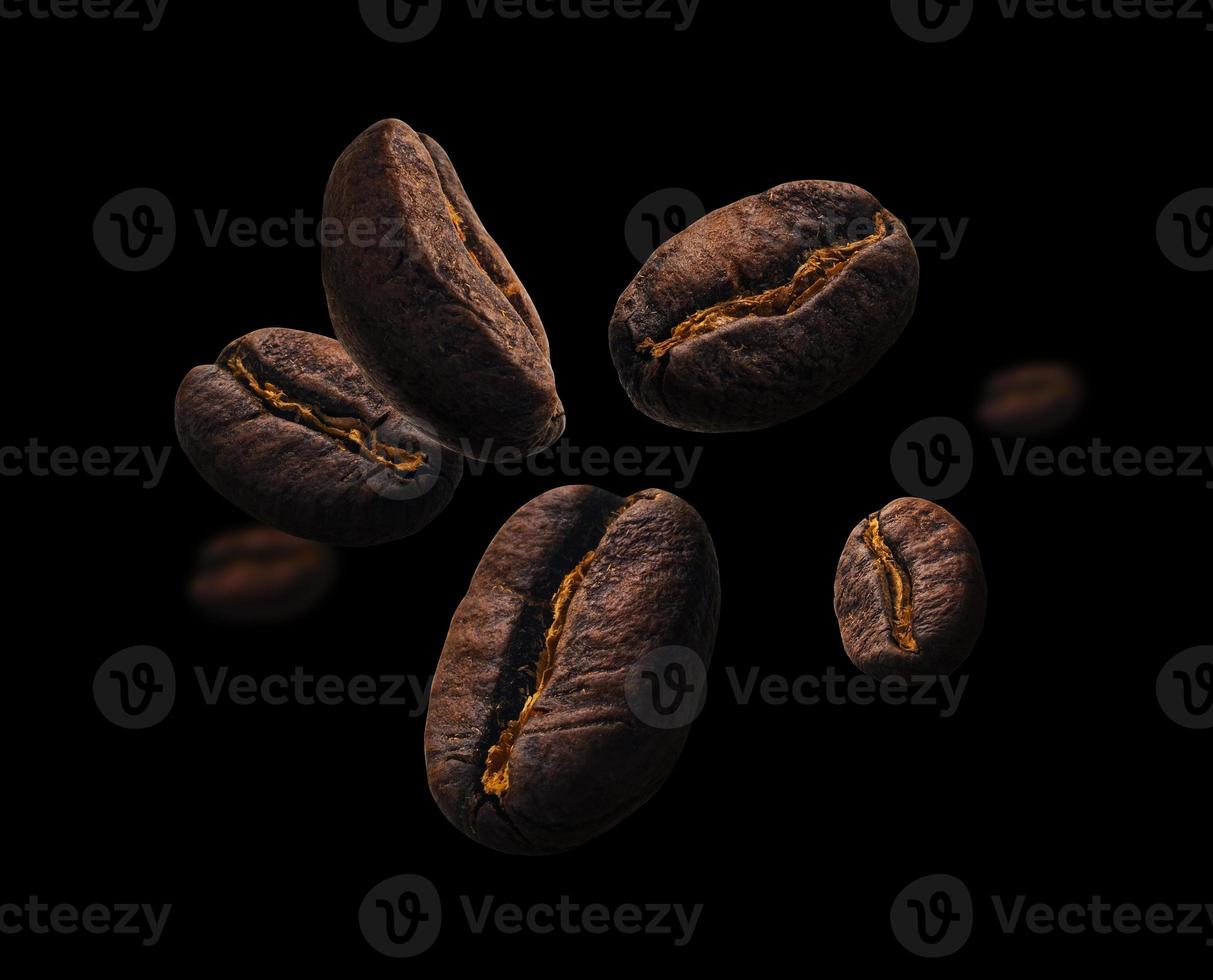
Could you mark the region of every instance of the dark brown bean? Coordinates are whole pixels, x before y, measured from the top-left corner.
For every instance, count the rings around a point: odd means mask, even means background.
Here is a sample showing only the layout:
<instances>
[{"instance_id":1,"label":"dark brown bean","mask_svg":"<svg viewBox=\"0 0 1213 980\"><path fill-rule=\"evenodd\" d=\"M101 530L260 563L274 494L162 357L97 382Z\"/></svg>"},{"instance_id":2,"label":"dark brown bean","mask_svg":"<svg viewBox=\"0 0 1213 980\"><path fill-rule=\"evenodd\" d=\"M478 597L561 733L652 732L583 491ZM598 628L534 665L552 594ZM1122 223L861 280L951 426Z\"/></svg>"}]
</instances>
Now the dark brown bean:
<instances>
[{"instance_id":1,"label":"dark brown bean","mask_svg":"<svg viewBox=\"0 0 1213 980\"><path fill-rule=\"evenodd\" d=\"M1061 363L1042 362L1022 365L995 373L985 384L978 411L979 420L985 428L1000 435L1029 437L1048 434L1064 426L1074 418L1083 403L1085 385L1073 368Z\"/></svg>"},{"instance_id":2,"label":"dark brown bean","mask_svg":"<svg viewBox=\"0 0 1213 980\"><path fill-rule=\"evenodd\" d=\"M423 426L448 448L482 460L507 447L531 454L546 448L564 432L564 411L556 391L544 329L531 300L497 244L484 229L443 149L399 120L385 120L367 129L342 154L329 178L324 207L325 219L341 230L368 224L381 230L388 240L363 241L342 233L339 245L323 249L323 277L334 328L354 360L394 406Z\"/></svg>"},{"instance_id":3,"label":"dark brown bean","mask_svg":"<svg viewBox=\"0 0 1213 980\"><path fill-rule=\"evenodd\" d=\"M207 616L227 623L277 623L300 616L316 605L330 590L336 579L337 555L329 546L293 536L266 526L255 525L222 533L211 539L202 549L188 590L191 601Z\"/></svg>"},{"instance_id":4,"label":"dark brown bean","mask_svg":"<svg viewBox=\"0 0 1213 980\"><path fill-rule=\"evenodd\" d=\"M835 580L834 603L845 651L858 668L878 678L892 675L906 677L945 674L957 668L970 654L983 626L987 597L986 582L978 550L972 536L948 511L931 501L902 497L860 522L851 534L841 556Z\"/></svg>"},{"instance_id":5,"label":"dark brown bean","mask_svg":"<svg viewBox=\"0 0 1213 980\"><path fill-rule=\"evenodd\" d=\"M842 183L803 181L786 184L711 213L658 247L620 298L609 327L610 346L619 378L635 407L652 418L678 428L704 432L748 431L767 427L812 410L856 383L898 338L914 310L919 276L917 257L904 225L864 190Z\"/></svg>"},{"instance_id":6,"label":"dark brown bean","mask_svg":"<svg viewBox=\"0 0 1213 980\"><path fill-rule=\"evenodd\" d=\"M604 832L641 806L664 783L682 748L688 728L656 728L631 710L624 691L629 671L656 651L673 646L690 648L705 666L711 657L719 613L719 574L711 537L697 513L679 497L648 490L625 499L592 487L570 486L548 492L525 505L500 530L488 548L453 619L433 683L424 739L430 789L447 818L467 835L492 848L513 853L537 854L564 851Z\"/></svg>"},{"instance_id":7,"label":"dark brown bean","mask_svg":"<svg viewBox=\"0 0 1213 980\"><path fill-rule=\"evenodd\" d=\"M370 545L400 539L420 530L446 507L462 475L463 458L443 449L387 404L367 382L336 340L315 334L276 328L256 331L227 345L215 364L196 367L184 379L176 398L176 426L182 448L203 477L222 495L260 521L296 535L338 545Z\"/></svg>"}]
</instances>

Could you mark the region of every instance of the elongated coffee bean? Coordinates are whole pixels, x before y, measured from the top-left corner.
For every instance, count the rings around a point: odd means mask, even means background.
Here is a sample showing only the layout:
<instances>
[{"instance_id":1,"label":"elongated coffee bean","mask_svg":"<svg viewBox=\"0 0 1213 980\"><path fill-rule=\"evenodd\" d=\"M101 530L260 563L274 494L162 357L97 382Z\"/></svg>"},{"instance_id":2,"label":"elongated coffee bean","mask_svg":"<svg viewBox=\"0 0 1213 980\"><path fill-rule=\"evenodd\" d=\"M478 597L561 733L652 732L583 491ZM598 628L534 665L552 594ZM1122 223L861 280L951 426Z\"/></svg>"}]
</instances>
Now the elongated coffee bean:
<instances>
[{"instance_id":1,"label":"elongated coffee bean","mask_svg":"<svg viewBox=\"0 0 1213 980\"><path fill-rule=\"evenodd\" d=\"M948 511L931 501L902 497L861 521L851 534L840 559L835 580L834 603L845 650L856 667L878 678L893 675L906 677L948 674L966 659L976 643L984 621L987 597L986 582L978 550L972 536Z\"/></svg>"},{"instance_id":2,"label":"elongated coffee bean","mask_svg":"<svg viewBox=\"0 0 1213 980\"><path fill-rule=\"evenodd\" d=\"M653 419L678 428L706 433L762 429L812 410L857 382L898 338L914 310L919 276L917 257L904 225L863 189L842 183L803 181L786 184L711 213L657 248L617 303L608 334L618 376L633 404Z\"/></svg>"},{"instance_id":3,"label":"elongated coffee bean","mask_svg":"<svg viewBox=\"0 0 1213 980\"><path fill-rule=\"evenodd\" d=\"M446 817L468 836L490 847L510 853L539 854L568 850L609 829L643 804L666 780L683 746L688 728L663 726L627 697L628 678L676 646L702 671L711 657L719 613L719 575L712 539L698 514L677 496L651 489L625 499L589 486L567 486L535 498L509 519L490 544L454 616L433 683L424 737L429 788Z\"/></svg>"},{"instance_id":4,"label":"elongated coffee bean","mask_svg":"<svg viewBox=\"0 0 1213 980\"><path fill-rule=\"evenodd\" d=\"M337 545L371 545L403 538L422 528L446 507L462 475L463 458L442 448L392 407L370 386L336 340L311 333L275 328L256 331L228 344L215 364L193 368L181 385L176 398L176 427L182 447L198 471L217 491L258 520L292 534Z\"/></svg>"},{"instance_id":5,"label":"elongated coffee bean","mask_svg":"<svg viewBox=\"0 0 1213 980\"><path fill-rule=\"evenodd\" d=\"M507 447L535 454L553 443L564 430L564 411L556 391L544 328L531 300L497 244L484 229L443 149L399 120L385 120L367 129L343 153L330 176L324 202L325 219L338 229L378 228L372 242L344 233L338 246L323 249L323 277L334 329L356 363L394 406L422 425L448 448L482 460Z\"/></svg>"}]
</instances>

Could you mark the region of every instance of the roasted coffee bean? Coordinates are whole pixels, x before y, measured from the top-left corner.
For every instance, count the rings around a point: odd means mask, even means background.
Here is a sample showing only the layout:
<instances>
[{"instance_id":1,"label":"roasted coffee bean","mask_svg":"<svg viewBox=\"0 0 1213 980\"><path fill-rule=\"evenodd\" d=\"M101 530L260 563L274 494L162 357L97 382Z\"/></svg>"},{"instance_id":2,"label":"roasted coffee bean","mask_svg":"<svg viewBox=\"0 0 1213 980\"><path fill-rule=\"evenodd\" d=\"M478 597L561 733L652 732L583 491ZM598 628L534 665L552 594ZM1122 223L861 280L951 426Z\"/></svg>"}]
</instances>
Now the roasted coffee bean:
<instances>
[{"instance_id":1,"label":"roasted coffee bean","mask_svg":"<svg viewBox=\"0 0 1213 980\"><path fill-rule=\"evenodd\" d=\"M764 428L808 412L850 387L868 371L900 335L915 307L919 276L917 256L904 225L861 188L834 182L802 181L783 185L711 213L657 248L617 303L609 330L612 355L621 382L636 408L654 419L674 427L701 432L747 431Z\"/></svg>"},{"instance_id":2,"label":"roasted coffee bean","mask_svg":"<svg viewBox=\"0 0 1213 980\"><path fill-rule=\"evenodd\" d=\"M338 562L336 552L326 545L296 537L266 526L255 525L222 533L209 541L202 549L188 590L191 601L210 618L229 623L277 623L300 616L316 605L329 591L335 582Z\"/></svg>"},{"instance_id":3,"label":"roasted coffee bean","mask_svg":"<svg viewBox=\"0 0 1213 980\"><path fill-rule=\"evenodd\" d=\"M978 411L979 420L985 428L1000 435L1029 437L1048 434L1066 425L1077 413L1083 403L1085 386L1075 370L1065 364L1044 362L1027 364L1005 370L994 375L985 383Z\"/></svg>"},{"instance_id":4,"label":"roasted coffee bean","mask_svg":"<svg viewBox=\"0 0 1213 980\"><path fill-rule=\"evenodd\" d=\"M851 534L838 565L833 598L844 647L852 662L866 673L879 678L893 675L907 677L947 674L960 665L970 654L983 626L988 591L978 549L970 533L947 511L929 500L902 497L860 522Z\"/></svg>"},{"instance_id":5,"label":"roasted coffee bean","mask_svg":"<svg viewBox=\"0 0 1213 980\"><path fill-rule=\"evenodd\" d=\"M229 343L214 364L194 368L183 381L176 399L176 427L182 447L198 471L220 493L256 519L292 534L338 545L371 545L403 538L423 528L446 507L462 475L463 458L442 448L383 400L364 378L335 339L288 329L263 329Z\"/></svg>"},{"instance_id":6,"label":"roasted coffee bean","mask_svg":"<svg viewBox=\"0 0 1213 980\"><path fill-rule=\"evenodd\" d=\"M530 855L568 850L611 828L648 800L667 778L684 744L687 727L663 729L633 713L624 693L629 669L643 667L647 657L669 647L685 647L706 666L714 646L719 612L719 572L711 536L697 513L677 496L651 489L624 499L590 486L567 486L537 497L514 514L491 542L452 621L432 687L424 740L430 790L447 818L468 836L496 850Z\"/></svg>"},{"instance_id":7,"label":"roasted coffee bean","mask_svg":"<svg viewBox=\"0 0 1213 980\"><path fill-rule=\"evenodd\" d=\"M372 243L343 234L340 245L323 249L323 276L335 332L367 376L396 408L415 420L448 448L482 460L507 447L533 455L555 442L564 430L564 411L556 391L545 332L535 307L498 245L484 229L443 149L433 140L397 120L385 120L367 129L343 153L330 176L324 202L324 216L342 229L369 226L387 230Z\"/></svg>"}]
</instances>

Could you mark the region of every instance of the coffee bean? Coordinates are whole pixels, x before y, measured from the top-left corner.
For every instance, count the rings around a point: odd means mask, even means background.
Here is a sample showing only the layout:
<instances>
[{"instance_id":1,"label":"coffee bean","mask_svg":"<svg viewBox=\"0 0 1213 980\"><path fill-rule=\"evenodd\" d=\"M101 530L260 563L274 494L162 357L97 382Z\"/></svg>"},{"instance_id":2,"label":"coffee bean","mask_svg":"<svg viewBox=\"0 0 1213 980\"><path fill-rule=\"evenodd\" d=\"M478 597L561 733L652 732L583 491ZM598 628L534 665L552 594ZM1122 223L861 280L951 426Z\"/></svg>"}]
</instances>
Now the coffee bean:
<instances>
[{"instance_id":1,"label":"coffee bean","mask_svg":"<svg viewBox=\"0 0 1213 980\"><path fill-rule=\"evenodd\" d=\"M1077 413L1083 403L1085 386L1075 371L1065 364L1042 362L1022 365L996 373L985 383L978 411L979 421L989 430L997 434L1011 436L1035 436L1047 434L1065 426Z\"/></svg>"},{"instance_id":2,"label":"coffee bean","mask_svg":"<svg viewBox=\"0 0 1213 980\"><path fill-rule=\"evenodd\" d=\"M290 533L337 545L371 545L403 538L423 528L446 507L462 475L462 457L442 449L393 408L370 386L336 340L314 334L278 328L255 331L227 345L215 364L193 368L182 383L175 402L178 439L195 468L220 493L256 519Z\"/></svg>"},{"instance_id":3,"label":"coffee bean","mask_svg":"<svg viewBox=\"0 0 1213 980\"><path fill-rule=\"evenodd\" d=\"M900 498L859 523L848 539L840 560L835 580L834 603L845 651L856 666L875 677L936 675L950 673L970 655L983 626L987 597L986 581L977 547L971 535L949 512L933 502L917 498Z\"/></svg>"},{"instance_id":4,"label":"coffee bean","mask_svg":"<svg viewBox=\"0 0 1213 980\"><path fill-rule=\"evenodd\" d=\"M643 804L666 780L682 748L688 730L650 724L630 709L625 688L629 674L655 652L673 646L689 648L706 669L715 640L719 611L719 572L711 536L697 513L677 496L651 489L624 499L594 487L568 485L535 498L511 517L490 544L454 617L434 679L424 737L430 790L447 818L468 836L499 851L529 854L552 853L570 849L611 828Z\"/></svg>"},{"instance_id":5,"label":"coffee bean","mask_svg":"<svg viewBox=\"0 0 1213 980\"><path fill-rule=\"evenodd\" d=\"M276 623L299 617L318 603L330 590L336 579L337 555L329 546L296 537L266 526L256 525L222 533L211 539L202 549L188 590L191 602L210 618L227 623Z\"/></svg>"},{"instance_id":6,"label":"coffee bean","mask_svg":"<svg viewBox=\"0 0 1213 980\"><path fill-rule=\"evenodd\" d=\"M482 460L507 447L533 455L555 442L564 430L564 411L556 391L545 332L535 307L499 247L484 229L443 149L399 120L385 120L367 129L342 154L329 178L324 207L325 218L344 230L369 223L383 234L372 243L344 234L338 246L324 249L322 271L335 333L367 376L396 408L415 420L447 447Z\"/></svg>"},{"instance_id":7,"label":"coffee bean","mask_svg":"<svg viewBox=\"0 0 1213 980\"><path fill-rule=\"evenodd\" d=\"M842 183L803 181L783 185L711 213L656 249L618 301L609 329L612 356L621 382L636 408L669 426L701 432L747 431L764 428L808 412L849 388L867 372L900 335L915 307L919 276L917 256L904 225L864 190Z\"/></svg>"}]
</instances>

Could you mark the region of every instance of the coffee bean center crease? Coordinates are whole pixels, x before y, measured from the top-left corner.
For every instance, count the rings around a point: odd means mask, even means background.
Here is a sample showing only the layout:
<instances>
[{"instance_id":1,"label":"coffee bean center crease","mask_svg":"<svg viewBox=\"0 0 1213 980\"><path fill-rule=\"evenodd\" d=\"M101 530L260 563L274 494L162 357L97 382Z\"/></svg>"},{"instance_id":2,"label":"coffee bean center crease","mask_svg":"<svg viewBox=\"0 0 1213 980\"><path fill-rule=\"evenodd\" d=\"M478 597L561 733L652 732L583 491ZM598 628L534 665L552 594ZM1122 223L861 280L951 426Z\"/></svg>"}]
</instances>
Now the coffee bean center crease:
<instances>
[{"instance_id":1,"label":"coffee bean center crease","mask_svg":"<svg viewBox=\"0 0 1213 980\"><path fill-rule=\"evenodd\" d=\"M695 337L715 330L745 317L774 317L788 315L798 310L819 293L842 271L857 254L884 239L890 234L887 211L880 211L873 219L874 231L865 237L839 246L825 246L810 251L787 282L758 293L729 298L692 314L675 327L668 338L660 342L646 337L636 348L638 352L648 351L654 359L659 359L675 347Z\"/></svg>"},{"instance_id":2,"label":"coffee bean center crease","mask_svg":"<svg viewBox=\"0 0 1213 980\"><path fill-rule=\"evenodd\" d=\"M473 262L486 276L520 315L524 315L525 309L521 300L521 286L505 277L496 275L486 268L473 245L469 242L465 222L454 204L444 195L447 212L460 240Z\"/></svg>"},{"instance_id":3,"label":"coffee bean center crease","mask_svg":"<svg viewBox=\"0 0 1213 980\"><path fill-rule=\"evenodd\" d=\"M403 476L411 476L427 462L427 455L391 445L380 440L374 429L361 419L331 416L311 406L294 400L282 389L270 382L260 380L245 364L238 352L228 359L227 368L237 380L243 383L262 401L267 411L306 426L337 441L345 448L382 465Z\"/></svg>"},{"instance_id":4,"label":"coffee bean center crease","mask_svg":"<svg viewBox=\"0 0 1213 980\"><path fill-rule=\"evenodd\" d=\"M918 643L913 632L912 585L910 577L884 538L880 528L879 513L870 516L863 534L863 540L877 563L885 609L891 635L901 650L907 653L918 653Z\"/></svg>"},{"instance_id":5,"label":"coffee bean center crease","mask_svg":"<svg viewBox=\"0 0 1213 980\"><path fill-rule=\"evenodd\" d=\"M552 620L545 633L543 645L534 666L534 688L525 700L517 718L511 721L501 730L497 743L489 749L481 781L485 793L503 799L510 786L510 759L511 753L527 722L534 714L556 666L556 655L566 624L571 604L597 555L608 530L642 496L628 498L624 505L610 515L603 528L599 548L590 551L564 576L550 603Z\"/></svg>"},{"instance_id":6,"label":"coffee bean center crease","mask_svg":"<svg viewBox=\"0 0 1213 980\"><path fill-rule=\"evenodd\" d=\"M488 752L482 782L485 792L502 798L508 789L510 777L509 766L511 750L526 723L534 712L538 701L545 689L555 664L555 655L566 622L570 604L595 557L596 551L589 551L563 579L552 601L552 621L545 634L544 643L534 668L535 688L528 696L517 718L509 722L501 733L498 742Z\"/></svg>"}]
</instances>

